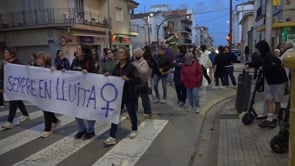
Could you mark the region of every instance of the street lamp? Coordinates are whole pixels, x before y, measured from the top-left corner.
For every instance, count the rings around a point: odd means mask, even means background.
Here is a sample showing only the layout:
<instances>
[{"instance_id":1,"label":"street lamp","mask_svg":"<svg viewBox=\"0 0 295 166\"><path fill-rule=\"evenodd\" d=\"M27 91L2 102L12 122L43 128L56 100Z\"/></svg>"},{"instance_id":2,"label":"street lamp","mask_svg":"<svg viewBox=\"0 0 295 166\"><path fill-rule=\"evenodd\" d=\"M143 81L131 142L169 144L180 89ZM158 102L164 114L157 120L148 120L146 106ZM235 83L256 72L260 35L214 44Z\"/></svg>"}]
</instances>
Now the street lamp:
<instances>
[{"instance_id":1,"label":"street lamp","mask_svg":"<svg viewBox=\"0 0 295 166\"><path fill-rule=\"evenodd\" d=\"M155 14L151 13L147 16L147 19L144 19L147 21L148 35L148 45L150 46L151 41L150 36L150 27L151 29L150 24L150 17L151 17Z\"/></svg>"}]
</instances>

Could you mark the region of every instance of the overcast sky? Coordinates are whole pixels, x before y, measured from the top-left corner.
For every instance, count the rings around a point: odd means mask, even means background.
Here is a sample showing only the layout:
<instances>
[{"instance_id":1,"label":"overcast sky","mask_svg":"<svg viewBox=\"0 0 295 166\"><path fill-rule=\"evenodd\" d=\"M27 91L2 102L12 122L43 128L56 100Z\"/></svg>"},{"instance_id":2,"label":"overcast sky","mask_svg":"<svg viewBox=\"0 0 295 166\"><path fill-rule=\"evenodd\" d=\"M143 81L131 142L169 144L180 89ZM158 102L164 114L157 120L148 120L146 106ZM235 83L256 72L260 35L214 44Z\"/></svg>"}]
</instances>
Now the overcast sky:
<instances>
[{"instance_id":1,"label":"overcast sky","mask_svg":"<svg viewBox=\"0 0 295 166\"><path fill-rule=\"evenodd\" d=\"M184 8L186 7L194 10L196 24L201 26L205 26L209 28L209 32L213 37L215 41L215 46L222 45L226 45L226 36L229 32L229 0L160 0L134 0L140 4L135 10L136 13L145 12L149 12L151 5L164 4L168 4L172 10L180 8ZM247 0L233 0L234 6L238 2L240 3Z\"/></svg>"}]
</instances>

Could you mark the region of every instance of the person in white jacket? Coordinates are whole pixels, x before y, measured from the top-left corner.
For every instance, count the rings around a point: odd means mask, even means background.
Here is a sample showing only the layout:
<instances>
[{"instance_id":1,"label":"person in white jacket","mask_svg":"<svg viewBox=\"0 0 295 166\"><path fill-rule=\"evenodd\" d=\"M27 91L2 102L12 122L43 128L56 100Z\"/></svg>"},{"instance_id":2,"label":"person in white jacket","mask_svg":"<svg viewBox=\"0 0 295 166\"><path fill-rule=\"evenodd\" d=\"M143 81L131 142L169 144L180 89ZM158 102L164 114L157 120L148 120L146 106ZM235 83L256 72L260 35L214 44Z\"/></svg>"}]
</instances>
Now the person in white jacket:
<instances>
[{"instance_id":1,"label":"person in white jacket","mask_svg":"<svg viewBox=\"0 0 295 166\"><path fill-rule=\"evenodd\" d=\"M150 92L151 94L151 89L148 85L149 73L149 66L147 62L143 57L144 52L141 48L137 47L133 52L133 60L134 60L132 64L135 66L138 72L138 74L141 79L141 84L139 84L136 88L137 93L139 97L141 97L142 102L142 106L144 110L144 116L147 117L151 117L151 106L149 96ZM137 103L137 110L138 108L138 101Z\"/></svg>"},{"instance_id":2,"label":"person in white jacket","mask_svg":"<svg viewBox=\"0 0 295 166\"><path fill-rule=\"evenodd\" d=\"M209 55L206 45L201 45L201 47L200 47L202 52L200 57L199 58L199 62L201 65L203 70L203 74L206 79L209 85L210 83L211 85L211 80L209 76L208 77L207 69L213 66L212 65L212 64L210 60L208 55Z\"/></svg>"}]
</instances>

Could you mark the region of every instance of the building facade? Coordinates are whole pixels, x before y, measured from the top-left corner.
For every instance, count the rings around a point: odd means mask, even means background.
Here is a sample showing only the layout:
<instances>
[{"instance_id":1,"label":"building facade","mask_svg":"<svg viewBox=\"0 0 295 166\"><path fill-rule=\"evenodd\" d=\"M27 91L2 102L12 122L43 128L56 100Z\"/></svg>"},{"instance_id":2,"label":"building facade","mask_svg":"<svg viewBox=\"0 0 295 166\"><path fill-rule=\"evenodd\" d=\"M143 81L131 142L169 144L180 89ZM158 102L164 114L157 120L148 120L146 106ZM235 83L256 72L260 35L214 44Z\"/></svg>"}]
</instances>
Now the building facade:
<instances>
[{"instance_id":1,"label":"building facade","mask_svg":"<svg viewBox=\"0 0 295 166\"><path fill-rule=\"evenodd\" d=\"M64 51L66 56L71 60L78 44L82 44L89 45L101 52L103 48L115 45L119 43L112 42L112 37L118 34L129 35L129 17L130 9L134 8L139 4L134 1L128 0L76 0L70 1L48 0L7 0L3 1L0 1L0 42L2 46L16 47L19 53L19 57L24 63L30 60L30 55L39 51L48 51L55 57L56 50L60 49Z\"/></svg>"}]
</instances>

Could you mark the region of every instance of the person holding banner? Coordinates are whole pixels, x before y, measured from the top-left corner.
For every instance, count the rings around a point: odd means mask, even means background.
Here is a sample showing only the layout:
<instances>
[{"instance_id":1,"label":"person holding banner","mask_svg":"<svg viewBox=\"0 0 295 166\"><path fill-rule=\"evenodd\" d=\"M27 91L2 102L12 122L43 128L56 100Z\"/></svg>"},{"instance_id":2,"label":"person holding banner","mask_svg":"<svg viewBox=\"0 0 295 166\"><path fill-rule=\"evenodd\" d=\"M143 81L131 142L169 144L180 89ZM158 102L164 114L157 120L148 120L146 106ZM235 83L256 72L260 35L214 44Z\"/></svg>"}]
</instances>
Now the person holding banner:
<instances>
[{"instance_id":1,"label":"person holding banner","mask_svg":"<svg viewBox=\"0 0 295 166\"><path fill-rule=\"evenodd\" d=\"M125 82L123 90L122 103L122 104L126 106L131 122L132 128L132 130L129 136L132 140L137 134L137 122L136 105L137 97L136 92L134 87L139 84L141 83L141 79L138 76L137 70L134 65L133 66L129 59L130 57L128 49L124 47L118 49L118 56L119 62L115 67L113 72L113 76L120 76ZM111 123L110 136L103 142L107 145L112 145L116 144L116 134L118 126L117 124Z\"/></svg>"},{"instance_id":2,"label":"person holding banner","mask_svg":"<svg viewBox=\"0 0 295 166\"><path fill-rule=\"evenodd\" d=\"M61 122L60 120L56 118L55 114L53 112L43 111L44 112L44 116L45 126L43 134L39 137L44 138L45 138L49 137L52 133L52 128L56 128ZM39 67L50 68L51 66L51 57L49 53L45 52L39 52L36 57L36 66Z\"/></svg>"},{"instance_id":3,"label":"person holding banner","mask_svg":"<svg viewBox=\"0 0 295 166\"><path fill-rule=\"evenodd\" d=\"M23 102L24 101L18 100L14 100L16 101L9 101L9 113L7 121L3 126L2 124L2 128L6 129L10 129L14 127L13 125L13 121L18 107L23 115L20 119L20 123L22 123L30 119L29 116L29 115ZM5 62L2 63L1 70L1 79L1 93L3 93L4 71L4 63L9 62L7 63L19 64L21 64L20 63L17 57L17 52L15 48L6 48L4 51L4 56Z\"/></svg>"},{"instance_id":4,"label":"person holding banner","mask_svg":"<svg viewBox=\"0 0 295 166\"><path fill-rule=\"evenodd\" d=\"M76 56L71 65L70 69L74 71L81 71L84 73L88 73L88 72L92 73L96 73L95 65L95 61L94 61L92 56L91 55L91 50L89 47L82 45L78 45L76 51ZM78 131L76 135L75 136L76 139L80 139L83 137L84 141L85 140L89 139L95 136L94 126L95 124L95 120L85 120L78 118L76 118L77 125L78 127ZM85 121L87 121L87 125L88 125L86 128Z\"/></svg>"}]
</instances>

